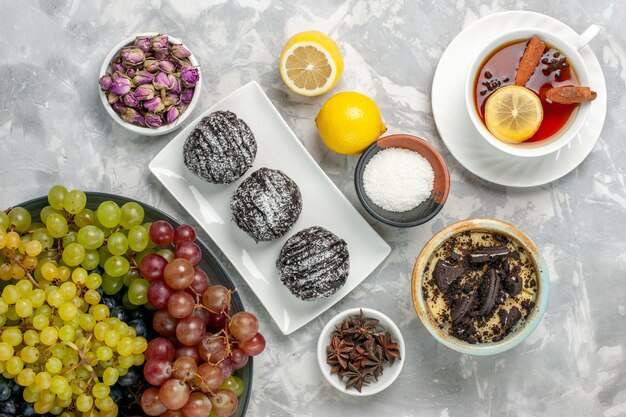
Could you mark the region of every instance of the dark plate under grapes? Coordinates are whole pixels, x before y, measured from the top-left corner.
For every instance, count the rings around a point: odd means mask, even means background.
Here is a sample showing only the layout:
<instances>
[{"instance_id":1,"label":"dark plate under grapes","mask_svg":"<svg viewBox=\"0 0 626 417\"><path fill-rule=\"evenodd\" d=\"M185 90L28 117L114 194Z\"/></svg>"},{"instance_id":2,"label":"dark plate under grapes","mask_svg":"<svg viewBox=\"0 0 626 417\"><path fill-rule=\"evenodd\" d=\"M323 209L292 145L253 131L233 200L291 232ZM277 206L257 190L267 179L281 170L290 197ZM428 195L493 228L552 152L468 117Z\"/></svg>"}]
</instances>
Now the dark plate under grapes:
<instances>
[{"instance_id":1,"label":"dark plate under grapes","mask_svg":"<svg viewBox=\"0 0 626 417\"><path fill-rule=\"evenodd\" d=\"M173 227L177 227L182 223L160 210L136 200L107 193L93 192L86 192L87 200L87 208L94 210L104 201L113 201L120 206L131 201L139 203L144 209L145 214L144 221L151 222L158 220L164 220L170 223ZM212 285L218 284L230 289L235 289L234 284L212 251L197 238L196 242L202 250L202 259L199 265L209 276ZM252 386L253 359L251 356L246 366L233 373L244 381L245 387L239 399L238 409L232 417L242 417L246 414ZM25 207L33 216L33 221L39 221L38 214L42 208L48 205L48 196L42 196L14 206ZM243 304L238 294L234 292L231 299L231 314L244 310ZM123 405L127 405L130 400L130 396L121 396L119 400L120 410L119 416L125 415ZM142 372L138 373L143 380ZM139 384L146 385L145 381Z\"/></svg>"}]
</instances>

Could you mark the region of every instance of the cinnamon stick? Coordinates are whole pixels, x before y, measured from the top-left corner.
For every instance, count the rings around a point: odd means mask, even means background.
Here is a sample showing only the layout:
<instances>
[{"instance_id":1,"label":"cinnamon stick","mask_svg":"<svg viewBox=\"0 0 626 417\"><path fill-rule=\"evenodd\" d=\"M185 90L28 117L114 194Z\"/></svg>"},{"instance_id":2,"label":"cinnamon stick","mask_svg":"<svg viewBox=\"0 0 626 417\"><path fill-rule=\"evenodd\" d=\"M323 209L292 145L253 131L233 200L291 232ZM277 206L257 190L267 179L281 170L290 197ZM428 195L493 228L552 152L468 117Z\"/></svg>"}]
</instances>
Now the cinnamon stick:
<instances>
[{"instance_id":1,"label":"cinnamon stick","mask_svg":"<svg viewBox=\"0 0 626 417\"><path fill-rule=\"evenodd\" d=\"M559 87L551 88L546 93L546 99L554 103L567 104L576 104L593 100L597 97L597 93L588 87L561 86Z\"/></svg>"},{"instance_id":2,"label":"cinnamon stick","mask_svg":"<svg viewBox=\"0 0 626 417\"><path fill-rule=\"evenodd\" d=\"M529 41L519 62L515 78L515 85L524 87L531 77L541 58L545 49L545 43L536 37L532 37Z\"/></svg>"}]
</instances>

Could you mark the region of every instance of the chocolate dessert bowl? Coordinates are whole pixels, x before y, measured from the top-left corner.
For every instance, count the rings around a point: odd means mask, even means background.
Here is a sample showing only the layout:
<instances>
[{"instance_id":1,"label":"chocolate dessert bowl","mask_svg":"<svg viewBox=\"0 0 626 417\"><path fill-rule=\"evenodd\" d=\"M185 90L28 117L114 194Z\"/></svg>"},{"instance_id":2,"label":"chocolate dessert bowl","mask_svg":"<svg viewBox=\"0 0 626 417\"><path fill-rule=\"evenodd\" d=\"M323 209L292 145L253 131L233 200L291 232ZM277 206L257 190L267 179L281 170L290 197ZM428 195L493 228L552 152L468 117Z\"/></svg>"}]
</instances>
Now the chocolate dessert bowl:
<instances>
[{"instance_id":1,"label":"chocolate dessert bowl","mask_svg":"<svg viewBox=\"0 0 626 417\"><path fill-rule=\"evenodd\" d=\"M411 288L413 301L418 317L432 336L444 345L459 352L475 355L492 355L511 349L523 341L538 325L547 307L549 291L549 279L547 267L537 248L528 237L512 225L493 219L479 219L463 220L446 227L430 239L419 254L414 268Z\"/></svg>"}]
</instances>

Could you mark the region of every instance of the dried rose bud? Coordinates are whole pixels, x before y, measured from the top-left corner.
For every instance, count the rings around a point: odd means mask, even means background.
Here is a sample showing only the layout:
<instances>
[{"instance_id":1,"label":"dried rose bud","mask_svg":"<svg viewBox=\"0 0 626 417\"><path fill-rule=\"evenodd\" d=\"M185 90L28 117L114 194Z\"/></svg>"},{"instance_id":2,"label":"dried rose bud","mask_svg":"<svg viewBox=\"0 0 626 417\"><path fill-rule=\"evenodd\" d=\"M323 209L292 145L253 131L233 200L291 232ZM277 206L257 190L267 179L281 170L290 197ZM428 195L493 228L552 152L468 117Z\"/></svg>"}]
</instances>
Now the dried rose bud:
<instances>
[{"instance_id":1,"label":"dried rose bud","mask_svg":"<svg viewBox=\"0 0 626 417\"><path fill-rule=\"evenodd\" d=\"M166 108L162 101L160 97L155 97L149 100L148 100L143 103L143 107L150 112L157 113L162 111Z\"/></svg>"},{"instance_id":2,"label":"dried rose bud","mask_svg":"<svg viewBox=\"0 0 626 417\"><path fill-rule=\"evenodd\" d=\"M168 81L170 85L170 91L177 94L182 90L182 83L181 83L179 78L172 74L168 74Z\"/></svg>"},{"instance_id":3,"label":"dried rose bud","mask_svg":"<svg viewBox=\"0 0 626 417\"><path fill-rule=\"evenodd\" d=\"M118 101L120 97L120 96L116 94L111 91L110 90L107 94L107 99L109 104L112 104Z\"/></svg>"},{"instance_id":4,"label":"dried rose bud","mask_svg":"<svg viewBox=\"0 0 626 417\"><path fill-rule=\"evenodd\" d=\"M152 73L156 73L159 69L159 61L158 61L154 59L146 59L144 63L144 69L149 72Z\"/></svg>"},{"instance_id":5,"label":"dried rose bud","mask_svg":"<svg viewBox=\"0 0 626 417\"><path fill-rule=\"evenodd\" d=\"M162 118L155 114L147 113L145 116L145 124L150 127L160 127L162 124Z\"/></svg>"},{"instance_id":6,"label":"dried rose bud","mask_svg":"<svg viewBox=\"0 0 626 417\"><path fill-rule=\"evenodd\" d=\"M171 61L167 60L161 60L163 61L159 61L159 69L164 72L169 73L170 73L174 72L175 68L175 64Z\"/></svg>"},{"instance_id":7,"label":"dried rose bud","mask_svg":"<svg viewBox=\"0 0 626 417\"><path fill-rule=\"evenodd\" d=\"M129 107L138 107L139 105L139 101L134 94L135 93L128 93L122 97L122 99L125 105Z\"/></svg>"},{"instance_id":8,"label":"dried rose bud","mask_svg":"<svg viewBox=\"0 0 626 417\"><path fill-rule=\"evenodd\" d=\"M191 52L181 44L177 44L172 46L171 52L173 56L179 59L183 59L189 57L191 54Z\"/></svg>"},{"instance_id":9,"label":"dried rose bud","mask_svg":"<svg viewBox=\"0 0 626 417\"><path fill-rule=\"evenodd\" d=\"M151 45L151 39L148 37L139 37L135 39L134 45L138 48L142 50L144 52L149 52Z\"/></svg>"},{"instance_id":10,"label":"dried rose bud","mask_svg":"<svg viewBox=\"0 0 626 417\"><path fill-rule=\"evenodd\" d=\"M122 63L128 66L136 66L142 64L145 60L145 56L143 51L138 48L133 47L125 49L121 52Z\"/></svg>"},{"instance_id":11,"label":"dried rose bud","mask_svg":"<svg viewBox=\"0 0 626 417\"><path fill-rule=\"evenodd\" d=\"M169 40L167 35L156 35L158 36L154 36L151 40L151 46L153 51L156 52L167 52L168 50L169 44Z\"/></svg>"},{"instance_id":12,"label":"dried rose bud","mask_svg":"<svg viewBox=\"0 0 626 417\"><path fill-rule=\"evenodd\" d=\"M191 86L195 85L199 80L200 76L199 72L197 68L191 66L187 66L182 68L180 75L181 79L186 85Z\"/></svg>"},{"instance_id":13,"label":"dried rose bud","mask_svg":"<svg viewBox=\"0 0 626 417\"><path fill-rule=\"evenodd\" d=\"M153 85L149 84L145 84L137 87L134 92L135 97L139 100L142 101L148 100L154 97L155 93L155 89Z\"/></svg>"},{"instance_id":14,"label":"dried rose bud","mask_svg":"<svg viewBox=\"0 0 626 417\"><path fill-rule=\"evenodd\" d=\"M186 88L188 89L184 89L180 95L181 101L184 103L190 103L192 100L194 95L195 89L193 88Z\"/></svg>"},{"instance_id":15,"label":"dried rose bud","mask_svg":"<svg viewBox=\"0 0 626 417\"><path fill-rule=\"evenodd\" d=\"M133 83L136 85L140 85L152 83L153 79L154 79L154 75L149 72L145 70L138 70L133 78Z\"/></svg>"},{"instance_id":16,"label":"dried rose bud","mask_svg":"<svg viewBox=\"0 0 626 417\"><path fill-rule=\"evenodd\" d=\"M101 77L99 81L100 87L103 91L108 91L111 87L113 81L111 77L109 75L105 75Z\"/></svg>"},{"instance_id":17,"label":"dried rose bud","mask_svg":"<svg viewBox=\"0 0 626 417\"><path fill-rule=\"evenodd\" d=\"M118 62L115 62L111 64L114 74L115 72L124 73L125 71L125 69L122 64Z\"/></svg>"},{"instance_id":18,"label":"dried rose bud","mask_svg":"<svg viewBox=\"0 0 626 417\"><path fill-rule=\"evenodd\" d=\"M119 100L114 103L111 104L111 108L112 107L114 111L119 112L121 111L121 109L125 108L123 101Z\"/></svg>"},{"instance_id":19,"label":"dried rose bud","mask_svg":"<svg viewBox=\"0 0 626 417\"><path fill-rule=\"evenodd\" d=\"M139 112L134 109L126 107L120 109L120 117L125 121L129 123L138 123L142 124L143 122L143 117Z\"/></svg>"},{"instance_id":20,"label":"dried rose bud","mask_svg":"<svg viewBox=\"0 0 626 417\"><path fill-rule=\"evenodd\" d=\"M180 98L178 94L170 92L171 93L166 94L165 98L163 99L163 103L166 107L179 104L180 102Z\"/></svg>"},{"instance_id":21,"label":"dried rose bud","mask_svg":"<svg viewBox=\"0 0 626 417\"><path fill-rule=\"evenodd\" d=\"M166 121L167 123L171 123L178 119L179 115L179 111L175 106L171 106L168 110L166 114Z\"/></svg>"},{"instance_id":22,"label":"dried rose bud","mask_svg":"<svg viewBox=\"0 0 626 417\"><path fill-rule=\"evenodd\" d=\"M132 84L128 78L119 77L113 81L111 85L110 91L119 96L126 94L130 91Z\"/></svg>"},{"instance_id":23,"label":"dried rose bud","mask_svg":"<svg viewBox=\"0 0 626 417\"><path fill-rule=\"evenodd\" d=\"M171 82L167 74L163 72L158 72L153 80L153 84L155 88L159 90L164 89L170 89L171 87Z\"/></svg>"}]
</instances>

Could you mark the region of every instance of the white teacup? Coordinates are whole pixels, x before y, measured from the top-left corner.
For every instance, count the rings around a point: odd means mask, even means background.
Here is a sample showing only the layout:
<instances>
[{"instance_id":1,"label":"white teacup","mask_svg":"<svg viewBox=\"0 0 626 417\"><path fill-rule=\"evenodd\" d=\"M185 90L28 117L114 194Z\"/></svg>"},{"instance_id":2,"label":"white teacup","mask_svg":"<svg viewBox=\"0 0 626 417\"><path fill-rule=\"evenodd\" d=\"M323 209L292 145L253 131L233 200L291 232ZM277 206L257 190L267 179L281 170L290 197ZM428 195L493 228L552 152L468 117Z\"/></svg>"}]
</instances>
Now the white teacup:
<instances>
[{"instance_id":1,"label":"white teacup","mask_svg":"<svg viewBox=\"0 0 626 417\"><path fill-rule=\"evenodd\" d=\"M476 108L474 96L476 78L489 55L503 46L517 41L521 41L536 36L565 55L573 69L581 86L590 86L589 74L586 64L578 51L599 33L599 26L592 25L576 38L571 39L538 28L527 28L517 29L501 34L487 43L479 52L473 60L468 70L465 85L465 97L468 113L473 124L478 131L490 144L504 152L521 157L535 157L549 154L558 150L575 138L586 121L592 102L581 103L574 111L567 122L560 130L549 137L540 141L515 143L502 141L497 138L487 129Z\"/></svg>"}]
</instances>

